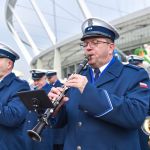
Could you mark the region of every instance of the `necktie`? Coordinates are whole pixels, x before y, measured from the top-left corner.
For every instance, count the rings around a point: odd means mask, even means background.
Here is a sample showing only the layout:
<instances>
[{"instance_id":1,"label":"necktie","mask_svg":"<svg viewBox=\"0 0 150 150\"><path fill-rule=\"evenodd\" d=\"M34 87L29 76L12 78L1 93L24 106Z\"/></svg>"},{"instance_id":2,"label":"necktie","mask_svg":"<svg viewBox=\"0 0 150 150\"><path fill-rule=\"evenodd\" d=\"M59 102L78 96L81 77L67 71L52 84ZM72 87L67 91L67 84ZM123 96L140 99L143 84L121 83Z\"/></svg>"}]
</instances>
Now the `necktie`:
<instances>
[{"instance_id":1,"label":"necktie","mask_svg":"<svg viewBox=\"0 0 150 150\"><path fill-rule=\"evenodd\" d=\"M94 81L95 81L99 78L100 72L99 68L95 68L94 70L95 76Z\"/></svg>"}]
</instances>

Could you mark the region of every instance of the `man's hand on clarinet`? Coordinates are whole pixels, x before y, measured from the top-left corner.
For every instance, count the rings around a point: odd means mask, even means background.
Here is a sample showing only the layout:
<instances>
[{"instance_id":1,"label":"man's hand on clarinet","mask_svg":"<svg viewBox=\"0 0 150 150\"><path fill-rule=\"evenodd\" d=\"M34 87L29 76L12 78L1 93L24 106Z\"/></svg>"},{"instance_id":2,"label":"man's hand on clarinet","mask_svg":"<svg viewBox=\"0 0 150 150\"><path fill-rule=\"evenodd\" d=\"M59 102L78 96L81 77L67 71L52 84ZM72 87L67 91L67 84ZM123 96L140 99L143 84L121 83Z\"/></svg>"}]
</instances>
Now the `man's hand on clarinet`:
<instances>
[{"instance_id":1,"label":"man's hand on clarinet","mask_svg":"<svg viewBox=\"0 0 150 150\"><path fill-rule=\"evenodd\" d=\"M48 93L48 96L49 98L52 102L56 100L63 91L63 88L59 87L55 88L56 87L52 87L51 91ZM64 96L62 100L65 102L68 101L69 98Z\"/></svg>"},{"instance_id":2,"label":"man's hand on clarinet","mask_svg":"<svg viewBox=\"0 0 150 150\"><path fill-rule=\"evenodd\" d=\"M66 88L67 87L73 87L78 88L81 93L83 93L83 91L88 81L86 77L78 74L72 74L68 79L66 83L64 84ZM48 94L49 99L52 101L56 100L62 92L63 92L64 88L60 87L55 88L54 86ZM69 98L64 96L62 100L65 102L68 101Z\"/></svg>"},{"instance_id":3,"label":"man's hand on clarinet","mask_svg":"<svg viewBox=\"0 0 150 150\"><path fill-rule=\"evenodd\" d=\"M83 93L83 91L88 81L86 77L78 74L72 74L68 79L68 80L65 84L65 86L69 87L73 87L78 88L81 93Z\"/></svg>"}]
</instances>

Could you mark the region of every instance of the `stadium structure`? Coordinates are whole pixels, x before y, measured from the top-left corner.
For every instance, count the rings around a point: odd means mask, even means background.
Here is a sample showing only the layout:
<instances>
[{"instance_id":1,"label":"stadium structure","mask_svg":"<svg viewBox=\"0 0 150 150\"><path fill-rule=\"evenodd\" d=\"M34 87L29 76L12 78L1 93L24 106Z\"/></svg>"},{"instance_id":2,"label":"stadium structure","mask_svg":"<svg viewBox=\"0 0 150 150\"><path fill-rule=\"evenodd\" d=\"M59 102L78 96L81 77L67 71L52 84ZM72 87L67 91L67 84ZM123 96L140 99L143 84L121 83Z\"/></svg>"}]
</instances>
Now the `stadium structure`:
<instances>
[{"instance_id":1,"label":"stadium structure","mask_svg":"<svg viewBox=\"0 0 150 150\"><path fill-rule=\"evenodd\" d=\"M117 7L117 3L116 0L112 0L116 5L108 6L101 3L100 4L101 0L68 0L67 2L62 0L46 0L42 1L38 0L30 0L25 2L20 0L7 0L5 9L6 21L7 26L18 46L22 51L27 61L33 68L54 69L58 71L59 77L64 78L69 74L75 71L79 63L84 57L84 55L80 45L81 30L80 27L83 20L89 17L99 17L108 21L112 23L118 30L120 34L120 38L116 42L117 48L120 52L124 61L125 61L124 54L129 54L137 48L141 47L145 44L150 44L150 8L145 6L139 10L134 10L135 12L130 11L126 12L120 9L121 7Z\"/></svg>"}]
</instances>

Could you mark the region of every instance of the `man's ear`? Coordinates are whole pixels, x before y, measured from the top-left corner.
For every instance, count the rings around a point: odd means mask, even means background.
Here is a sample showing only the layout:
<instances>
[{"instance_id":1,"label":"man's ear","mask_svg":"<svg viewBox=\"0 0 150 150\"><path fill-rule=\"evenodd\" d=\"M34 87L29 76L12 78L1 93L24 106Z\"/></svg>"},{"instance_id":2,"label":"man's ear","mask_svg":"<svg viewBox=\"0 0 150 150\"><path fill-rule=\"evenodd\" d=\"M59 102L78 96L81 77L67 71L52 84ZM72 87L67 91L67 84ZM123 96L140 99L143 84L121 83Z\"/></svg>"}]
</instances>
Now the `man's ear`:
<instances>
[{"instance_id":1,"label":"man's ear","mask_svg":"<svg viewBox=\"0 0 150 150\"><path fill-rule=\"evenodd\" d=\"M8 59L8 69L12 69L14 64L14 62Z\"/></svg>"},{"instance_id":2,"label":"man's ear","mask_svg":"<svg viewBox=\"0 0 150 150\"><path fill-rule=\"evenodd\" d=\"M115 45L112 43L111 42L110 47L109 54L113 54L114 48L115 50Z\"/></svg>"},{"instance_id":3,"label":"man's ear","mask_svg":"<svg viewBox=\"0 0 150 150\"><path fill-rule=\"evenodd\" d=\"M109 54L112 55L114 50L113 49L109 49Z\"/></svg>"}]
</instances>

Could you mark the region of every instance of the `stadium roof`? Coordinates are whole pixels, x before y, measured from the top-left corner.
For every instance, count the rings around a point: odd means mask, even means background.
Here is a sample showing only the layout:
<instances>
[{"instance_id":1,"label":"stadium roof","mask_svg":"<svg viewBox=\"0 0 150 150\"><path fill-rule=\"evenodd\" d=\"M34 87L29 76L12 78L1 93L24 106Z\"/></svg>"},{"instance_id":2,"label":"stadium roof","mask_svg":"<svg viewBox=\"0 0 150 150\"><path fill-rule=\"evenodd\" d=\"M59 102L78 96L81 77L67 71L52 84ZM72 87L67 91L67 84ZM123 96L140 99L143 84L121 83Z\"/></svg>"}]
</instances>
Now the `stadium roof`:
<instances>
[{"instance_id":1,"label":"stadium roof","mask_svg":"<svg viewBox=\"0 0 150 150\"><path fill-rule=\"evenodd\" d=\"M140 9L146 8L146 7L150 6L150 1L146 0L140 1L142 0L128 0L124 1L114 0L109 1L103 0L43 0L45 1L37 0L28 0L30 1L24 0L7 0L6 7L6 19L9 30L12 32L16 40L16 33L20 39L26 44L27 52L24 48L22 51L26 57L27 60L29 60L27 57L34 58L30 56L36 56L43 51L52 47L55 43L59 43L81 32L80 26L82 21L86 18L92 16L99 17L108 21L115 20ZM43 20L40 20L40 16L37 12L37 10L42 14L42 18L46 19L46 25L48 25L48 28L43 26Z\"/></svg>"}]
</instances>

